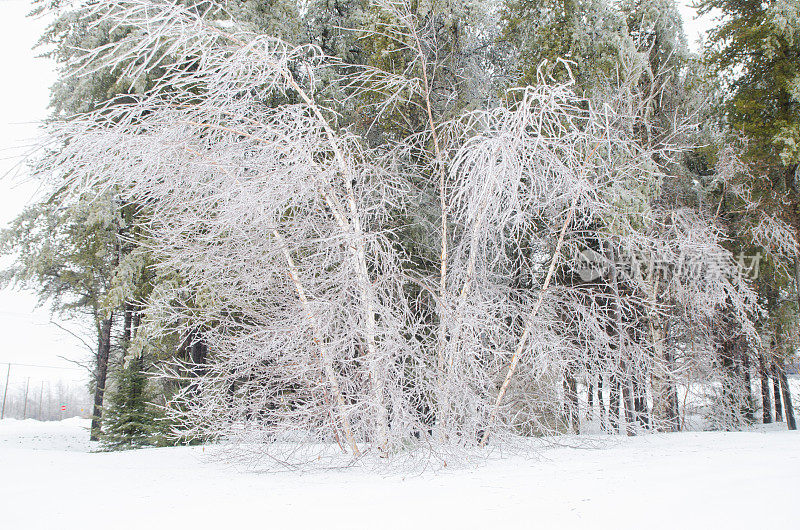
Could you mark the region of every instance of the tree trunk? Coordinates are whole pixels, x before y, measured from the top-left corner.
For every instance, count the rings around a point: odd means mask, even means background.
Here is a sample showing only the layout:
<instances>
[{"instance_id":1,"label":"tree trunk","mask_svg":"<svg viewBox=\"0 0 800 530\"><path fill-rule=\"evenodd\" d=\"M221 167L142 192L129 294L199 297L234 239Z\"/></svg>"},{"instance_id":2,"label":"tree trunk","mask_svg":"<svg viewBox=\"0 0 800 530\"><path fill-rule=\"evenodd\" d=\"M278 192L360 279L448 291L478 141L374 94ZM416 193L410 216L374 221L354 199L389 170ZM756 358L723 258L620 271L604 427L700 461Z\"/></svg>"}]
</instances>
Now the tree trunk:
<instances>
[{"instance_id":1,"label":"tree trunk","mask_svg":"<svg viewBox=\"0 0 800 530\"><path fill-rule=\"evenodd\" d=\"M634 402L634 408L636 412L636 419L642 427L646 429L649 428L649 414L646 396L646 386L644 374L640 372L633 378Z\"/></svg>"},{"instance_id":2,"label":"tree trunk","mask_svg":"<svg viewBox=\"0 0 800 530\"><path fill-rule=\"evenodd\" d=\"M207 369L205 365L207 358L207 347L199 332L191 332L191 334L186 354L191 367L189 371L189 375L191 379L188 386L188 392L197 397L200 392L200 378L206 375Z\"/></svg>"},{"instance_id":3,"label":"tree trunk","mask_svg":"<svg viewBox=\"0 0 800 530\"><path fill-rule=\"evenodd\" d=\"M616 374L612 374L609 379L610 391L610 398L608 420L611 434L615 434L618 432L620 420L620 392L618 379Z\"/></svg>"},{"instance_id":4,"label":"tree trunk","mask_svg":"<svg viewBox=\"0 0 800 530\"><path fill-rule=\"evenodd\" d=\"M783 359L778 359L777 362L782 392L783 401L787 426L789 430L797 430L795 419L788 380Z\"/></svg>"},{"instance_id":5,"label":"tree trunk","mask_svg":"<svg viewBox=\"0 0 800 530\"><path fill-rule=\"evenodd\" d=\"M794 261L795 287L795 293L797 298L798 306L800 308L800 257L796 257ZM799 233L800 231L800 227L797 227Z\"/></svg>"},{"instance_id":6,"label":"tree trunk","mask_svg":"<svg viewBox=\"0 0 800 530\"><path fill-rule=\"evenodd\" d=\"M123 355L128 354L128 348L132 339L133 311L132 305L127 302L124 305L124 313L123 336L123 340L124 350Z\"/></svg>"},{"instance_id":7,"label":"tree trunk","mask_svg":"<svg viewBox=\"0 0 800 530\"><path fill-rule=\"evenodd\" d=\"M624 401L624 405L626 425L626 432L628 436L635 436L635 418L634 401L631 389L632 383L629 379L622 382L622 389Z\"/></svg>"},{"instance_id":8,"label":"tree trunk","mask_svg":"<svg viewBox=\"0 0 800 530\"><path fill-rule=\"evenodd\" d=\"M775 409L775 422L783 422L783 416L781 402L780 379L779 371L777 365L774 360L772 364L773 380L773 390Z\"/></svg>"},{"instance_id":9,"label":"tree trunk","mask_svg":"<svg viewBox=\"0 0 800 530\"><path fill-rule=\"evenodd\" d=\"M102 410L108 369L108 365L111 343L111 335L113 320L113 312L108 318L102 320L99 327L97 361L92 423L91 422L90 440L95 441L99 440L99 436L102 428Z\"/></svg>"},{"instance_id":10,"label":"tree trunk","mask_svg":"<svg viewBox=\"0 0 800 530\"><path fill-rule=\"evenodd\" d=\"M580 434L579 411L579 404L576 380L568 370L565 374L563 385L565 393L565 405L567 413L565 418L567 426L576 434Z\"/></svg>"},{"instance_id":11,"label":"tree trunk","mask_svg":"<svg viewBox=\"0 0 800 530\"><path fill-rule=\"evenodd\" d=\"M673 381L671 382L669 387L668 402L668 419L671 426L671 430L676 431L681 431L682 427L680 420L679 409L679 402L677 388Z\"/></svg>"},{"instance_id":12,"label":"tree trunk","mask_svg":"<svg viewBox=\"0 0 800 530\"><path fill-rule=\"evenodd\" d=\"M771 412L772 408L772 403L769 385L769 380L768 369L764 355L763 354L759 356L759 367L761 383L762 411L762 420L764 424L768 424L772 422L772 416Z\"/></svg>"},{"instance_id":13,"label":"tree trunk","mask_svg":"<svg viewBox=\"0 0 800 530\"><path fill-rule=\"evenodd\" d=\"M200 376L205 375L206 371L204 366L207 359L207 346L199 334L194 334L193 342L190 347L190 362L194 365L193 370L195 376Z\"/></svg>"},{"instance_id":14,"label":"tree trunk","mask_svg":"<svg viewBox=\"0 0 800 530\"><path fill-rule=\"evenodd\" d=\"M625 343L626 333L623 327L620 290L618 285L615 253L613 247L609 247L606 254L610 264L610 273L611 285L615 302L615 310L616 332L618 361L615 368L621 370L625 377L620 382L622 386L622 393L624 402L623 406L625 413L627 433L630 436L634 435L633 414L633 398L631 394L631 384L632 374L631 368L626 361ZM616 407L615 412L619 420L619 407ZM619 390L616 390L617 394L617 401L619 401Z\"/></svg>"},{"instance_id":15,"label":"tree trunk","mask_svg":"<svg viewBox=\"0 0 800 530\"><path fill-rule=\"evenodd\" d=\"M743 415L742 400L742 388L740 384L739 369L736 357L737 338L724 338L721 343L719 353L719 365L721 369L722 382L721 389L723 410L721 414L722 425L726 431L738 429L741 425Z\"/></svg>"},{"instance_id":16,"label":"tree trunk","mask_svg":"<svg viewBox=\"0 0 800 530\"><path fill-rule=\"evenodd\" d=\"M132 337L136 337L138 331L141 325L141 316L142 316L140 311L134 310L133 316L132 329Z\"/></svg>"},{"instance_id":17,"label":"tree trunk","mask_svg":"<svg viewBox=\"0 0 800 530\"><path fill-rule=\"evenodd\" d=\"M750 370L750 356L748 351L746 350L747 346L745 344L745 349L742 356L742 366L745 389L745 418L750 423L755 423L754 414L754 402L752 390L752 384Z\"/></svg>"},{"instance_id":18,"label":"tree trunk","mask_svg":"<svg viewBox=\"0 0 800 530\"><path fill-rule=\"evenodd\" d=\"M667 376L667 408L666 412L667 420L667 430L672 431L680 431L681 428L679 416L679 403L676 384L673 376L675 368L675 362L674 353L667 348L665 352L665 358L667 362L668 375Z\"/></svg>"},{"instance_id":19,"label":"tree trunk","mask_svg":"<svg viewBox=\"0 0 800 530\"><path fill-rule=\"evenodd\" d=\"M603 378L602 374L599 374L597 384L597 399L599 407L598 411L601 429L604 433L608 430L606 406L605 405L603 391Z\"/></svg>"}]
</instances>

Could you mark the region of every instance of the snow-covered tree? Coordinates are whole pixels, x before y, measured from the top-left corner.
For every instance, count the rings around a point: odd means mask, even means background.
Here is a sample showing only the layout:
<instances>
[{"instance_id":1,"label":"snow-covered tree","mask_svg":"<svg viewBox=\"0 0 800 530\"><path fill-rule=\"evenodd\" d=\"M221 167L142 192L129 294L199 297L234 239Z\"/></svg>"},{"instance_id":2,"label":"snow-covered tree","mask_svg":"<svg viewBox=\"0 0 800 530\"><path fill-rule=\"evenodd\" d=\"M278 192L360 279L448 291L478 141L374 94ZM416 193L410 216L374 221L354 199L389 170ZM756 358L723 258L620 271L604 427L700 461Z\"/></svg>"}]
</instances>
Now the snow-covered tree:
<instances>
[{"instance_id":1,"label":"snow-covered tree","mask_svg":"<svg viewBox=\"0 0 800 530\"><path fill-rule=\"evenodd\" d=\"M393 457L424 447L445 458L534 435L584 430L580 392L588 388L587 407L593 411L595 392L603 426L628 433L678 426L677 380L693 369L712 379L730 341L747 348L758 346L756 293L739 268L714 211L663 191L675 189L692 122L680 112L691 98L677 90L685 73L676 58L683 45L679 28L645 10L626 11L631 29L619 26L597 65L581 64L579 86L570 61L545 62L527 80L531 85L498 94L492 68L466 82L479 65L491 65L492 53L476 51L493 36L483 15L468 29L472 8L385 1L351 11L371 21L355 41L365 46L352 65L336 50L253 31L252 12L204 2L201 7L159 0L113 0L84 8L87 32L99 25L126 28L122 37L84 51L72 63L74 77L110 70L134 84L147 77L149 90L114 101L51 126L52 149L38 171L76 194L112 192L121 197L137 229L137 252L146 253L155 284L133 351L145 344L170 343L187 354L165 367L165 376L182 382L170 406L177 436L224 440L292 464L317 462L337 445L347 454ZM615 82L602 84L597 75L607 63L615 68ZM720 417L738 407L724 392ZM618 15L603 6L602 28ZM583 35L575 45L598 44Z\"/></svg>"}]
</instances>

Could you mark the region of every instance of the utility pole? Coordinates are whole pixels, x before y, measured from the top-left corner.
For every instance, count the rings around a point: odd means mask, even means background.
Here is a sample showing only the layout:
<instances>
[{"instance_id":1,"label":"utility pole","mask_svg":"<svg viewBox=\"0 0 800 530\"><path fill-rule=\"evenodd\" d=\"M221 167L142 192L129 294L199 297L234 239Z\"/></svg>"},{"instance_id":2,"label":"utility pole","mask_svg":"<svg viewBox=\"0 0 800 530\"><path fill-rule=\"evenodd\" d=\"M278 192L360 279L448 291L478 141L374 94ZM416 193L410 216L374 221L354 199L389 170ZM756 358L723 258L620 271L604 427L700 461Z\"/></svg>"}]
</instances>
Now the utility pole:
<instances>
[{"instance_id":1,"label":"utility pole","mask_svg":"<svg viewBox=\"0 0 800 530\"><path fill-rule=\"evenodd\" d=\"M27 406L28 388L29 390L30 377L28 377L26 381L25 394L23 412L23 420L26 419Z\"/></svg>"},{"instance_id":2,"label":"utility pole","mask_svg":"<svg viewBox=\"0 0 800 530\"><path fill-rule=\"evenodd\" d=\"M2 410L0 413L0 420L4 418L4 414L8 387L8 383L10 374L11 363L7 363L8 368L7 369L7 374L4 391L3 398L2 406Z\"/></svg>"},{"instance_id":3,"label":"utility pole","mask_svg":"<svg viewBox=\"0 0 800 530\"><path fill-rule=\"evenodd\" d=\"M42 419L42 415L41 417L42 411L42 405L43 393L44 381L41 381L40 391L40 395L38 411L37 418L40 422Z\"/></svg>"}]
</instances>

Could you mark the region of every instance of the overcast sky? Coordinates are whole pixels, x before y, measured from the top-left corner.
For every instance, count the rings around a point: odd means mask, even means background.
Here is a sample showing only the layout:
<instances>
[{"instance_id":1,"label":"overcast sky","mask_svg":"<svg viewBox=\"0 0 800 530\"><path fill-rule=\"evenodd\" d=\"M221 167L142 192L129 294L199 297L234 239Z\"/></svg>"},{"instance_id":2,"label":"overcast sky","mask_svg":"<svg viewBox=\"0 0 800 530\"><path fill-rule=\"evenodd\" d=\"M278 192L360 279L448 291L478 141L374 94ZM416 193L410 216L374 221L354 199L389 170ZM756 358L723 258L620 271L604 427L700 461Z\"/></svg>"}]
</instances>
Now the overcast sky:
<instances>
[{"instance_id":1,"label":"overcast sky","mask_svg":"<svg viewBox=\"0 0 800 530\"><path fill-rule=\"evenodd\" d=\"M48 90L55 77L52 64L48 60L37 59L32 48L46 25L45 21L25 17L31 8L29 0L0 0L0 69L3 73L3 79L0 83L0 176L0 225L4 226L21 212L25 205L37 196L38 188L35 183L25 180L19 169L19 156L25 152L37 133L38 121L47 116ZM86 373L60 357L81 361L88 359L89 351L76 339L49 322L51 318L48 309L35 309L37 299L33 293L7 289L0 291L0 363L9 362L53 366L60 369L11 366L11 392L31 376L31 384L38 388L35 382L61 380L75 384L86 381ZM7 366L0 365L0 385L4 385ZM77 324L58 320L62 325L78 330ZM0 266L7 266L9 261L0 261Z\"/></svg>"},{"instance_id":2,"label":"overcast sky","mask_svg":"<svg viewBox=\"0 0 800 530\"><path fill-rule=\"evenodd\" d=\"M0 175L11 173L0 180L0 225L4 226L20 212L26 204L36 197L39 190L36 183L24 180L24 171L15 171L19 157L37 135L37 122L47 116L48 90L55 78L53 66L48 60L37 58L32 48L46 25L46 21L25 16L30 10L30 0L0 0L0 70L5 75L0 85ZM60 357L64 357L77 361L85 361L90 353L82 343L52 323L49 310L45 308L35 309L37 299L33 293L7 289L0 292L0 363L10 362L54 366L63 369L50 369L16 366L12 366L12 384L19 383L29 376L35 379L62 379L68 381L85 379L85 374ZM696 50L698 38L712 22L707 18L695 21L695 10L688 6L692 1L685 1L680 7L690 45ZM52 317L62 325L77 331L81 326ZM0 365L0 380L5 380L5 366ZM90 344L95 340L89 335L86 339ZM6 266L9 261L3 261L0 266Z\"/></svg>"}]
</instances>

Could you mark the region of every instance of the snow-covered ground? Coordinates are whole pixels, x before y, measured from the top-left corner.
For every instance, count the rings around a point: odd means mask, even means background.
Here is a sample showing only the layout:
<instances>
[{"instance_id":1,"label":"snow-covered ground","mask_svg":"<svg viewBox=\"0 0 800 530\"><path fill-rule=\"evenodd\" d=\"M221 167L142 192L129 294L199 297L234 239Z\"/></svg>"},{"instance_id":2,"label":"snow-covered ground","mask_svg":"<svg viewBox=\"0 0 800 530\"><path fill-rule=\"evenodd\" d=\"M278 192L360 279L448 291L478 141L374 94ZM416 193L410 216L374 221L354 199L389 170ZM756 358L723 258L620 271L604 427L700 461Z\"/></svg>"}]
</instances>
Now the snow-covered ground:
<instances>
[{"instance_id":1,"label":"snow-covered ground","mask_svg":"<svg viewBox=\"0 0 800 530\"><path fill-rule=\"evenodd\" d=\"M800 435L780 424L767 431L738 433L699 432L610 439L601 449L550 448L533 457L514 456L471 467L410 474L384 474L362 468L301 473L249 473L207 460L203 447L182 447L93 454L86 436L87 420L72 419L55 423L9 420L0 423L0 529L168 528L263 528L267 529L330 528L400 529L527 528L767 528L773 525L795 529L800 519L796 504L800 495Z\"/></svg>"}]
</instances>

